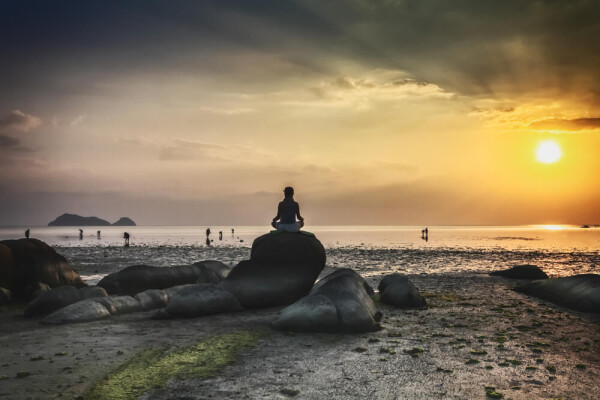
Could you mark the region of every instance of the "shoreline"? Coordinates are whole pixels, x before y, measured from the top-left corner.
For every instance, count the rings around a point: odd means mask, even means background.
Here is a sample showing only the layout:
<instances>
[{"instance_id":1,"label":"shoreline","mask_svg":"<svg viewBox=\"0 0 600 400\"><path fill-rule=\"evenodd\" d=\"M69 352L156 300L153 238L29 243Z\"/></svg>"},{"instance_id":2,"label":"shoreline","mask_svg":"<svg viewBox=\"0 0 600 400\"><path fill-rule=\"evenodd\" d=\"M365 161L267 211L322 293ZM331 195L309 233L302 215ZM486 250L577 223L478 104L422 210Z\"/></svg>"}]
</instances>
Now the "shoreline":
<instances>
[{"instance_id":1,"label":"shoreline","mask_svg":"<svg viewBox=\"0 0 600 400\"><path fill-rule=\"evenodd\" d=\"M264 330L268 332L256 345L242 351L233 364L224 367L212 378L171 379L163 388L150 388L140 399L167 399L175 396L197 398L290 398L297 391L298 398L481 398L486 396L486 386L492 386L508 399L567 398L596 399L595 386L600 376L600 316L573 311L511 291L514 281L477 273L446 274L410 275L411 280L427 298L429 308L422 310L401 310L382 305L384 316L381 331L367 334L294 334L269 330L269 325L279 309L253 310L188 319L166 320L148 320L149 313L137 313L119 316L96 322L58 326L47 326L16 316L20 310L2 308L0 315L0 340L2 344L0 374L4 376L0 398L75 398L88 392L97 382L144 350L158 347L168 352L194 344L211 337L246 330ZM359 271L375 288L381 275ZM17 372L30 372L29 376L16 378ZM323 275L334 270L328 266Z\"/></svg>"}]
</instances>

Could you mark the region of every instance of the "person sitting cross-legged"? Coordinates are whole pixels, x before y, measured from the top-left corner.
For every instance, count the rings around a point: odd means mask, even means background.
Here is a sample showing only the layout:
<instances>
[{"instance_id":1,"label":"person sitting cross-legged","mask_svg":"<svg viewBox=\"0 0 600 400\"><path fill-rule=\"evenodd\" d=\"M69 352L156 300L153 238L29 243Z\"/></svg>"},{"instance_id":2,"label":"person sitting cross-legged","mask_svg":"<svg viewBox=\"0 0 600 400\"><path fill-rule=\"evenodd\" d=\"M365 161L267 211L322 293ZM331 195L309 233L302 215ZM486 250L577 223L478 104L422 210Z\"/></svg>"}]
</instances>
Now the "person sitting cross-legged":
<instances>
[{"instance_id":1,"label":"person sitting cross-legged","mask_svg":"<svg viewBox=\"0 0 600 400\"><path fill-rule=\"evenodd\" d=\"M284 189L284 199L279 203L276 217L272 221L271 225L279 231L294 232L298 232L304 225L304 218L300 215L299 204L294 199L294 190L291 186ZM298 221L295 220L297 216Z\"/></svg>"}]
</instances>

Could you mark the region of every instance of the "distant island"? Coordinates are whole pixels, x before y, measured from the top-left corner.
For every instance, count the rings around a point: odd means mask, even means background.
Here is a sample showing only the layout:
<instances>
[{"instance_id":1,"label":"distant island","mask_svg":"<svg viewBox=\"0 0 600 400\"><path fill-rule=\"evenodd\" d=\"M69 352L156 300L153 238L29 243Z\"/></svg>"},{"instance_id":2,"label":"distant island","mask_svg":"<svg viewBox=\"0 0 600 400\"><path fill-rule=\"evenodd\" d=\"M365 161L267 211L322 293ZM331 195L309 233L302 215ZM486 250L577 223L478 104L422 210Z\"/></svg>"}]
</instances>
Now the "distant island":
<instances>
[{"instance_id":1,"label":"distant island","mask_svg":"<svg viewBox=\"0 0 600 400\"><path fill-rule=\"evenodd\" d=\"M136 223L131 219L127 217L121 217L119 220L112 224L114 226L136 226Z\"/></svg>"},{"instance_id":2,"label":"distant island","mask_svg":"<svg viewBox=\"0 0 600 400\"><path fill-rule=\"evenodd\" d=\"M94 216L90 217L83 217L75 214L71 214L65 213L57 218L53 221L48 224L48 226L117 226L136 226L136 223L131 219L127 217L122 217L116 222L112 224L109 222L100 218Z\"/></svg>"}]
</instances>

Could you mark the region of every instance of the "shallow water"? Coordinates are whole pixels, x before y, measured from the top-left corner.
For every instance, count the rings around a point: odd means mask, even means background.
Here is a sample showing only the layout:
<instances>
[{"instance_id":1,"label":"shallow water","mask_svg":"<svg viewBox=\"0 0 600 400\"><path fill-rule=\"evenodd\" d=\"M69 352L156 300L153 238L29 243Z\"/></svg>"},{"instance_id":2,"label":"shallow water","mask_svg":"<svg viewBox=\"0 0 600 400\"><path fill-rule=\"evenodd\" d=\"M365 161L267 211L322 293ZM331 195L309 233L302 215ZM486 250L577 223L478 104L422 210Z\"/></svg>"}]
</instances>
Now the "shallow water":
<instances>
[{"instance_id":1,"label":"shallow water","mask_svg":"<svg viewBox=\"0 0 600 400\"><path fill-rule=\"evenodd\" d=\"M316 234L326 248L328 266L358 269L366 276L395 271L411 274L480 273L524 263L536 264L552 276L566 276L583 273L596 273L600 260L600 228L583 229L569 226L479 227L429 227L428 241L421 239L421 227L346 227L319 226L308 229ZM55 247L59 253L65 255L88 282L93 284L107 274L135 264L146 264L159 266L184 265L202 260L215 259L232 265L249 257L251 243L257 237L269 231L268 227L235 227L235 233L231 234L231 227L211 227L211 246L206 246L206 227L85 227L83 239L79 239L77 227L47 227L31 228L31 237L36 237ZM23 228L0 228L0 239L23 237ZM131 234L131 247L124 249L122 235L125 230ZM96 231L101 230L101 239L97 238ZM219 241L219 231L223 231L223 239Z\"/></svg>"}]
</instances>

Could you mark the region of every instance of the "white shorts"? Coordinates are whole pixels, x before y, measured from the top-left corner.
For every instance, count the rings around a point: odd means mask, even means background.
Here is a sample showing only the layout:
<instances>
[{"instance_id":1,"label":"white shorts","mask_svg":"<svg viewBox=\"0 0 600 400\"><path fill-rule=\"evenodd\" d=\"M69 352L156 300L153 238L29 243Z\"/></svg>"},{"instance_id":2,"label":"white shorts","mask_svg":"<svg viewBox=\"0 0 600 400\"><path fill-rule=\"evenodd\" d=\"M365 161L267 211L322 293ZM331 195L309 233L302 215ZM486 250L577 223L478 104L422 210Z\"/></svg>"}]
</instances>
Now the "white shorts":
<instances>
[{"instance_id":1,"label":"white shorts","mask_svg":"<svg viewBox=\"0 0 600 400\"><path fill-rule=\"evenodd\" d=\"M297 221L297 222L290 224L284 224L275 222L271 225L279 231L292 232L299 232L301 227L304 225L302 221Z\"/></svg>"}]
</instances>

